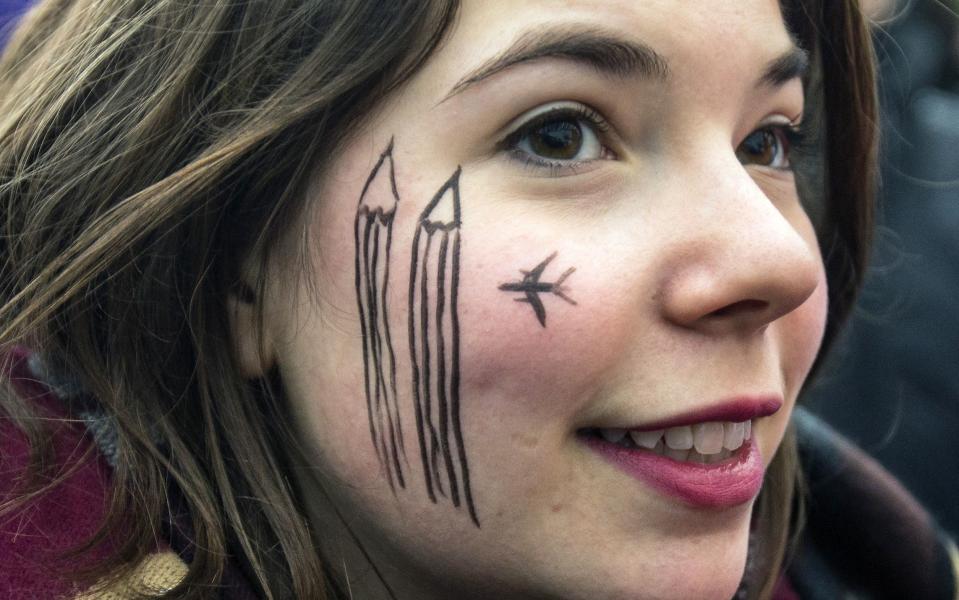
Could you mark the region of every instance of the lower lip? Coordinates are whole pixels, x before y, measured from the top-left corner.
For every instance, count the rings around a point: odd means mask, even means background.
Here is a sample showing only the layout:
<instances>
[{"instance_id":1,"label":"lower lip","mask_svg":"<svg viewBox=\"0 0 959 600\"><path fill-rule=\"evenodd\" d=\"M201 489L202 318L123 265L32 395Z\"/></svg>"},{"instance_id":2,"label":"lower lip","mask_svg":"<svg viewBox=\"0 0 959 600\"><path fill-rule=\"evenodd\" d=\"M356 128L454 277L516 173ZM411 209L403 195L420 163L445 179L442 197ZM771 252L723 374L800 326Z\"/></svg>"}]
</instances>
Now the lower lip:
<instances>
[{"instance_id":1,"label":"lower lip","mask_svg":"<svg viewBox=\"0 0 959 600\"><path fill-rule=\"evenodd\" d=\"M755 498L761 487L764 475L764 467L759 448L748 439L735 455L723 462L706 464L678 461L645 450L629 448L610 443L599 437L585 437L584 442L593 450L616 467L650 486L663 494L693 507L711 509L724 509L741 505Z\"/></svg>"}]
</instances>

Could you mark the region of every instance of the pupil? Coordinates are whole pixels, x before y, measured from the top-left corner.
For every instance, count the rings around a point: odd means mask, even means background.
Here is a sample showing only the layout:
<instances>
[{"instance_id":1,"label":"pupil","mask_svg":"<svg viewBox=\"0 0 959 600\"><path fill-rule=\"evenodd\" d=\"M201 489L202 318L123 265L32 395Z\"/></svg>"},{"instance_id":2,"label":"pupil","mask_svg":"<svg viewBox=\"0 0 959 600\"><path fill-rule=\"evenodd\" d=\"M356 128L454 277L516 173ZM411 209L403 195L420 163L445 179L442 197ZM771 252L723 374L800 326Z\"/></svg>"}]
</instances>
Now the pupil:
<instances>
[{"instance_id":1,"label":"pupil","mask_svg":"<svg viewBox=\"0 0 959 600\"><path fill-rule=\"evenodd\" d=\"M534 131L530 140L532 148L538 155L548 158L559 159L572 159L578 154L582 144L582 132L578 123L570 121L555 121L544 124Z\"/></svg>"},{"instance_id":2,"label":"pupil","mask_svg":"<svg viewBox=\"0 0 959 600\"><path fill-rule=\"evenodd\" d=\"M768 165L773 161L776 149L776 145L777 141L774 134L768 130L754 132L744 140L743 147L745 154L747 154L750 161L764 165Z\"/></svg>"}]
</instances>

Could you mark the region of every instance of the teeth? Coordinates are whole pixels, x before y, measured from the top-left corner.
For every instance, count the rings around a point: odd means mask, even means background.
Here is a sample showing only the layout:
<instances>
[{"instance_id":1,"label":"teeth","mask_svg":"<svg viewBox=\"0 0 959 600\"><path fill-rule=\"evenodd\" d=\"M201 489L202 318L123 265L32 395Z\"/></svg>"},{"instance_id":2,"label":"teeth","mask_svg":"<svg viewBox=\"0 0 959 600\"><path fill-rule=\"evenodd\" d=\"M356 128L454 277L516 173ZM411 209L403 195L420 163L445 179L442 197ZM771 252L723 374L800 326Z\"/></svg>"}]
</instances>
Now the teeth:
<instances>
[{"instance_id":1,"label":"teeth","mask_svg":"<svg viewBox=\"0 0 959 600\"><path fill-rule=\"evenodd\" d=\"M602 428L598 430L599 435L607 442L628 448L643 448L652 452L675 460L706 464L721 462L728 459L743 445L744 441L750 439L752 426L751 421L734 423L730 422L709 422L688 426L675 427L664 430L642 431L633 431L617 428Z\"/></svg>"},{"instance_id":2,"label":"teeth","mask_svg":"<svg viewBox=\"0 0 959 600\"><path fill-rule=\"evenodd\" d=\"M742 446L745 433L745 423L725 423L725 433L723 447L729 450L735 450Z\"/></svg>"},{"instance_id":3,"label":"teeth","mask_svg":"<svg viewBox=\"0 0 959 600\"><path fill-rule=\"evenodd\" d=\"M657 430L653 431L629 431L630 435L636 445L649 449L654 449L663 436L664 430Z\"/></svg>"},{"instance_id":4,"label":"teeth","mask_svg":"<svg viewBox=\"0 0 959 600\"><path fill-rule=\"evenodd\" d=\"M690 450L693 446L693 435L692 428L688 426L681 426L667 429L665 433L665 441L667 446L672 449L679 450Z\"/></svg>"},{"instance_id":5,"label":"teeth","mask_svg":"<svg viewBox=\"0 0 959 600\"><path fill-rule=\"evenodd\" d=\"M714 422L695 424L692 429L692 433L694 441L694 447L699 454L706 455L711 455L719 452L723 449L724 437L724 423Z\"/></svg>"}]
</instances>

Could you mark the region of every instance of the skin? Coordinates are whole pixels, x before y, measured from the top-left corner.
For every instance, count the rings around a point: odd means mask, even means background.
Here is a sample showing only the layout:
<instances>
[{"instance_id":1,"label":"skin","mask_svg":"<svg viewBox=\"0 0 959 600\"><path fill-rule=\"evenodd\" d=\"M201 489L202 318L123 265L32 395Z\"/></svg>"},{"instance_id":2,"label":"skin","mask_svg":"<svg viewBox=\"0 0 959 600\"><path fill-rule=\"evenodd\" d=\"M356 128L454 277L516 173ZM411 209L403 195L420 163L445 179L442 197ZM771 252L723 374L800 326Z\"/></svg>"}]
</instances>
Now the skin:
<instances>
[{"instance_id":1,"label":"skin","mask_svg":"<svg viewBox=\"0 0 959 600\"><path fill-rule=\"evenodd\" d=\"M303 441L296 479L331 567L347 575L357 598L391 597L357 546L359 540L396 598L566 598L571 599L730 598L739 584L746 558L751 502L723 510L689 507L620 472L583 445L576 432L585 427L640 426L741 395L774 394L785 400L781 411L757 422L753 431L767 465L781 442L791 409L819 348L826 315L826 283L816 239L788 169L741 163L735 151L749 134L773 121L786 122L803 112L802 85L797 78L781 86L755 85L766 64L792 47L775 0L743 0L702 6L677 0L467 2L448 41L409 83L389 98L315 181L311 222L313 290L303 282L292 296L288 279L275 275L266 303L264 356L250 359L250 334L239 325L237 338L251 376L277 364ZM460 288L462 423L481 528L448 502L431 503L425 493L413 421L408 352L398 352L398 389L411 467L407 489L392 495L370 440L354 282L353 221L363 183L392 137L400 205L394 226L390 300L394 347L405 350L410 243L420 211L457 167L462 166L463 243ZM612 77L571 60L548 58L514 66L444 99L457 82L526 32L557 24L598 29L652 47L670 62L668 82L636 76ZM588 104L609 122L602 155L569 168L541 168L518 159L500 144L525 114L556 102ZM575 266L565 285L576 306L544 294L548 325L542 328L527 305L497 288L555 252L544 282Z\"/></svg>"}]
</instances>

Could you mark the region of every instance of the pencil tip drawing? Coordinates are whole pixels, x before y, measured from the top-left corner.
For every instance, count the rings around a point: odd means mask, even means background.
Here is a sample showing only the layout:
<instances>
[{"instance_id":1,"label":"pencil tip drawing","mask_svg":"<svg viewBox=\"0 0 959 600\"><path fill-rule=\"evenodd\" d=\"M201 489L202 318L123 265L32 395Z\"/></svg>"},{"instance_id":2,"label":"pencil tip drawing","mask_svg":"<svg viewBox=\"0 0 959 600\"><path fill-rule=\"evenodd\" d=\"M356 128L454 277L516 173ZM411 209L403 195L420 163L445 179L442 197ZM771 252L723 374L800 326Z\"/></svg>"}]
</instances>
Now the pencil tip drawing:
<instances>
[{"instance_id":1,"label":"pencil tip drawing","mask_svg":"<svg viewBox=\"0 0 959 600\"><path fill-rule=\"evenodd\" d=\"M464 504L474 524L479 527L479 521L473 501L466 454L460 419L460 332L458 306L459 287L461 208L459 185L461 169L457 169L440 188L419 216L412 244L409 296L409 338L412 369L412 382L417 433L427 492L433 503L438 501L437 494L448 498L456 508Z\"/></svg>"},{"instance_id":2,"label":"pencil tip drawing","mask_svg":"<svg viewBox=\"0 0 959 600\"><path fill-rule=\"evenodd\" d=\"M461 226L460 171L458 167L432 198L416 219L412 242L408 305L409 344L415 424L427 495L434 504L445 498L457 508L465 507L474 525L481 526L472 496L468 463L460 417L460 327L458 307L460 279ZM354 278L361 333L365 395L371 442L393 494L407 487L409 469L396 384L396 358L390 326L390 268L394 221L400 202L395 176L392 139L370 172L358 200L354 222L355 268Z\"/></svg>"},{"instance_id":3,"label":"pencil tip drawing","mask_svg":"<svg viewBox=\"0 0 959 600\"><path fill-rule=\"evenodd\" d=\"M354 224L355 264L355 288L361 328L366 398L371 439L392 490L396 493L396 486L406 488L403 465L406 460L405 447L396 390L396 360L389 323L388 302L389 268L394 219L399 201L395 179L391 140L370 173L358 202Z\"/></svg>"}]
</instances>

